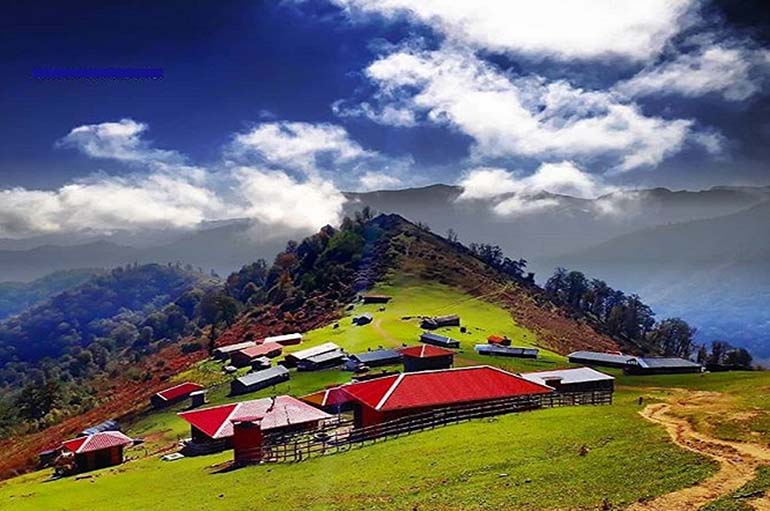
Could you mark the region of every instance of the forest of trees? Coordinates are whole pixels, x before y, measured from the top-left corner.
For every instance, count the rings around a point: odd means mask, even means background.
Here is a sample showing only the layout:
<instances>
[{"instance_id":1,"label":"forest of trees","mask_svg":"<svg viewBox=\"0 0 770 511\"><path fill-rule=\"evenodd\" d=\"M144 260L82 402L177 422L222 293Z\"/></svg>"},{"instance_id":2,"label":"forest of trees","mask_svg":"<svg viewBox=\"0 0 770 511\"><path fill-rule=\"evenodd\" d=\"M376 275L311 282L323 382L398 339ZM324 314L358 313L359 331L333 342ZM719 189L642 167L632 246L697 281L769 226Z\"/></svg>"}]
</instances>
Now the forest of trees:
<instances>
[{"instance_id":1,"label":"forest of trees","mask_svg":"<svg viewBox=\"0 0 770 511\"><path fill-rule=\"evenodd\" d=\"M525 281L530 283L534 283L534 273L525 273L527 262L525 259L521 259L513 260L505 256L502 248L496 245L481 243L471 243L468 248L471 252L475 256L487 264L513 278L520 281ZM451 229L448 235L448 239L452 242L453 236ZM454 243L457 243L455 236Z\"/></svg>"},{"instance_id":2,"label":"forest of trees","mask_svg":"<svg viewBox=\"0 0 770 511\"><path fill-rule=\"evenodd\" d=\"M310 303L318 307L325 306L319 295L325 295L336 306L355 297L354 278L367 241L374 241L381 235L376 227L366 224L374 215L367 209L351 219L346 218L339 229L326 227L299 243L290 241L271 266L261 259L228 276L223 286L189 267L149 265L118 268L92 279L0 324L0 437L19 427L37 429L54 423L66 416L86 410L97 404L92 383L98 377L112 378L122 374L130 364L171 344L178 343L181 351L212 350L218 334L234 323L245 308L254 314L277 305L284 315L290 315ZM131 368L129 376L137 380L148 379L154 376Z\"/></svg>"},{"instance_id":3,"label":"forest of trees","mask_svg":"<svg viewBox=\"0 0 770 511\"><path fill-rule=\"evenodd\" d=\"M89 409L95 402L92 380L100 376L111 378L124 373L125 365L185 336L195 335L203 323L201 302L216 292L202 275L176 266L148 265L129 265L96 276L81 285L60 294L0 324L0 403L0 435L20 424L35 428L56 422L61 417ZM131 368L128 376L138 379L149 377Z\"/></svg>"},{"instance_id":4,"label":"forest of trees","mask_svg":"<svg viewBox=\"0 0 770 511\"><path fill-rule=\"evenodd\" d=\"M611 335L633 343L639 349L645 352L677 357L689 358L697 351L699 362L716 367L724 367L731 366L735 368L750 369L752 361L750 354L744 349L736 349L720 341L713 342L711 354L705 346L698 346L694 340L696 329L680 318L666 318L656 322L654 311L635 294L628 295L607 285L604 281L597 279L590 279L580 272L557 268L545 285L545 291L554 302L584 314L598 323Z\"/></svg>"}]
</instances>

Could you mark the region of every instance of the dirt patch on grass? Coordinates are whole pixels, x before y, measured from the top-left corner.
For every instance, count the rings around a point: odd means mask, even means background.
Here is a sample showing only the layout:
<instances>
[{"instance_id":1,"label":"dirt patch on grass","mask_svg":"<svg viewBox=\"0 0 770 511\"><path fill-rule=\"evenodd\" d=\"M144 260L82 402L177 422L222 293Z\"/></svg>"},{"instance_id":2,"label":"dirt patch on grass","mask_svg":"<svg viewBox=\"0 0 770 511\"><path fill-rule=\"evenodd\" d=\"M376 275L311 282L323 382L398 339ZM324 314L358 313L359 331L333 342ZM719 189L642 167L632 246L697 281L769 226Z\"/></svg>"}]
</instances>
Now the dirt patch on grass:
<instances>
[{"instance_id":1,"label":"dirt patch on grass","mask_svg":"<svg viewBox=\"0 0 770 511\"><path fill-rule=\"evenodd\" d=\"M703 506L740 488L754 478L757 468L770 462L770 448L764 445L746 442L735 442L718 439L705 432L698 431L686 417L701 413L718 413L725 410L727 396L720 393L684 390L676 390L665 402L648 405L640 414L646 419L663 426L675 444L691 451L705 455L719 463L719 471L699 484L660 496L651 500L636 503L629 507L629 511L696 511ZM770 500L766 495L751 500L751 505L756 509L770 509Z\"/></svg>"}]
</instances>

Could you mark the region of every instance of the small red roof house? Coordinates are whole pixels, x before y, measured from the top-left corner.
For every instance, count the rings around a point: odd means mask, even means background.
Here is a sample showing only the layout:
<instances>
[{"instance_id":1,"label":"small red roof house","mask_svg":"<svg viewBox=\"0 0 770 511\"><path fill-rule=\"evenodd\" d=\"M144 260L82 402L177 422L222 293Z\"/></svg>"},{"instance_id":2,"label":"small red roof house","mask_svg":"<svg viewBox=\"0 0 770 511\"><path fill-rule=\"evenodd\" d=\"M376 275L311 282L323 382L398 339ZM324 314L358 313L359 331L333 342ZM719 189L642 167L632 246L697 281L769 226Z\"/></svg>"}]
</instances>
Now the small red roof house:
<instances>
[{"instance_id":1,"label":"small red roof house","mask_svg":"<svg viewBox=\"0 0 770 511\"><path fill-rule=\"evenodd\" d=\"M511 345L511 340L507 337L496 335L491 335L487 337L488 344L507 346Z\"/></svg>"},{"instance_id":2,"label":"small red roof house","mask_svg":"<svg viewBox=\"0 0 770 511\"><path fill-rule=\"evenodd\" d=\"M197 391L204 390L205 387L196 383L186 382L180 384L163 390L150 397L152 407L159 408L182 401L188 398L190 394Z\"/></svg>"},{"instance_id":3,"label":"small red roof house","mask_svg":"<svg viewBox=\"0 0 770 511\"><path fill-rule=\"evenodd\" d=\"M266 342L263 344L259 344L255 346L246 348L235 353L231 354L231 365L238 367L245 367L250 365L258 359L262 357L274 358L282 354L283 345L273 342Z\"/></svg>"},{"instance_id":4,"label":"small red roof house","mask_svg":"<svg viewBox=\"0 0 770 511\"><path fill-rule=\"evenodd\" d=\"M329 388L300 397L300 399L304 402L331 413L338 413L344 410L353 401L343 390L344 385Z\"/></svg>"},{"instance_id":5,"label":"small red roof house","mask_svg":"<svg viewBox=\"0 0 770 511\"><path fill-rule=\"evenodd\" d=\"M273 398L266 398L222 405L179 413L178 415L191 425L192 437L193 442L203 442L224 441L224 448L230 447L233 434L233 423L246 419L260 421L262 431L267 432L313 429L317 427L320 422L332 416L291 396L280 396Z\"/></svg>"},{"instance_id":6,"label":"small red roof house","mask_svg":"<svg viewBox=\"0 0 770 511\"><path fill-rule=\"evenodd\" d=\"M106 431L65 441L60 445L64 457L73 456L74 462L71 468L74 473L78 473L121 464L123 460L123 448L133 444L133 439L118 431Z\"/></svg>"},{"instance_id":7,"label":"small red roof house","mask_svg":"<svg viewBox=\"0 0 770 511\"><path fill-rule=\"evenodd\" d=\"M532 396L553 393L552 388L529 381L523 378L491 366L475 366L441 370L406 373L347 385L340 387L353 401L355 422L358 427L365 427L407 416L423 413L431 410L467 404L493 402L519 396Z\"/></svg>"},{"instance_id":8,"label":"small red roof house","mask_svg":"<svg viewBox=\"0 0 770 511\"><path fill-rule=\"evenodd\" d=\"M427 344L405 347L399 351L402 355L405 372L412 372L429 370L444 369L452 367L453 363L454 352L450 350Z\"/></svg>"}]
</instances>

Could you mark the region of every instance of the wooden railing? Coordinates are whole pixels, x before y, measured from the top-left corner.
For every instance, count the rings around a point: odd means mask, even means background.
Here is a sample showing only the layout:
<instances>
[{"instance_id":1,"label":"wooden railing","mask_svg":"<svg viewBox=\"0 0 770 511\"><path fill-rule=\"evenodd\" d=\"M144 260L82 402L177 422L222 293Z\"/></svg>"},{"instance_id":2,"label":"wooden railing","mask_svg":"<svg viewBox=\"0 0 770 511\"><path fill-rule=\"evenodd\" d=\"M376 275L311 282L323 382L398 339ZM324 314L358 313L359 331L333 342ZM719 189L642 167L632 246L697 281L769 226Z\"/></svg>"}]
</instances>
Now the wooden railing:
<instances>
[{"instance_id":1,"label":"wooden railing","mask_svg":"<svg viewBox=\"0 0 770 511\"><path fill-rule=\"evenodd\" d=\"M340 417L328 422L322 427L311 432L282 434L267 434L264 438L260 453L248 452L249 459L261 458L262 462L300 462L313 457L339 453L422 431L481 418L490 417L534 409L584 405L607 405L612 403L612 391L603 390L571 393L556 393L544 395L522 396L478 404L461 405L437 409L427 412L360 428L355 427L353 420Z\"/></svg>"}]
</instances>

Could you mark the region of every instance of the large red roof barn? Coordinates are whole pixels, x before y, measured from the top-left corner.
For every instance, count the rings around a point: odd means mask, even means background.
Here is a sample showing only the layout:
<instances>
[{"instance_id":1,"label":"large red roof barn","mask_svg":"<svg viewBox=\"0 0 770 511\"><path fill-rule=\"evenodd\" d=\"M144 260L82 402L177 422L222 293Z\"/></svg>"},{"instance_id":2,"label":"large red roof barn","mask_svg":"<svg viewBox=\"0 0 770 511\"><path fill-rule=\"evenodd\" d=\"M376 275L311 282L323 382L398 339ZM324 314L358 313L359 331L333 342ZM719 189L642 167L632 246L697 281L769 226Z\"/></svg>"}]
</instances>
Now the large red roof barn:
<instances>
[{"instance_id":1,"label":"large red roof barn","mask_svg":"<svg viewBox=\"0 0 770 511\"><path fill-rule=\"evenodd\" d=\"M518 396L534 396L554 392L551 388L527 380L497 368L486 366L476 366L441 370L405 373L339 387L353 400L356 426L363 427L440 408L446 408L463 404L492 402Z\"/></svg>"}]
</instances>

